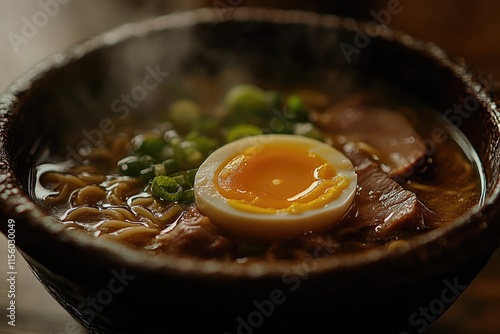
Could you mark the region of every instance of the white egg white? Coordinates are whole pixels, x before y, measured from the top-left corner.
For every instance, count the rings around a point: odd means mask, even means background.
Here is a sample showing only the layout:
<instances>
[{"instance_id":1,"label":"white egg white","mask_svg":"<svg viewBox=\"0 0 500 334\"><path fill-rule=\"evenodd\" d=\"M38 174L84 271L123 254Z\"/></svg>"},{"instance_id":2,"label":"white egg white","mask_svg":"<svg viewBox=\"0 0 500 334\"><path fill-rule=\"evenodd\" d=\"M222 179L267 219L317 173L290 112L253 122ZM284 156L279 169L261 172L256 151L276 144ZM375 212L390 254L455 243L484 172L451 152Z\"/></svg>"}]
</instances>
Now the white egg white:
<instances>
[{"instance_id":1,"label":"white egg white","mask_svg":"<svg viewBox=\"0 0 500 334\"><path fill-rule=\"evenodd\" d=\"M323 229L335 223L344 216L353 202L357 183L357 176L350 160L340 152L329 145L319 141L301 136L274 134L268 134L243 138L220 147L207 158L199 168L195 178L194 187L195 199L200 211L222 230L235 234L254 237L286 237ZM349 183L339 196L328 203L323 207L316 209L310 209L300 213L278 212L270 214L239 211L229 204L226 198L221 195L214 183L215 174L220 165L229 159L236 156L251 147L272 143L306 145L308 149L332 164L336 172L347 177Z\"/></svg>"}]
</instances>

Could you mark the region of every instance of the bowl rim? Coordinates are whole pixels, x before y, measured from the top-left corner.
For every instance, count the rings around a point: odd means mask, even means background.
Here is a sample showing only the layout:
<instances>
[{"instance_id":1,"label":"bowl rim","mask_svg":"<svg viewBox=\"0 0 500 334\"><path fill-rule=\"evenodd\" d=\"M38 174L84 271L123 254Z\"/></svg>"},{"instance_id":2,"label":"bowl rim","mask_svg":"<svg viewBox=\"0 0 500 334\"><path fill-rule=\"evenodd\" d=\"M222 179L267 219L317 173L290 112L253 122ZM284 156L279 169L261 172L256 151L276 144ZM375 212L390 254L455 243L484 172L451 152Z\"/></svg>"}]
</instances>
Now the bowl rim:
<instances>
[{"instance_id":1,"label":"bowl rim","mask_svg":"<svg viewBox=\"0 0 500 334\"><path fill-rule=\"evenodd\" d=\"M134 268L184 276L196 275L201 276L220 276L256 278L261 277L279 277L290 270L298 262L254 263L244 265L213 259L182 258L166 254L151 255L119 243L109 243L104 240L90 236L82 231L69 231L53 217L43 211L20 186L20 182L14 175L14 167L8 153L8 146L10 127L9 119L16 116L14 111L24 94L28 92L35 82L42 80L48 71L61 68L96 50L112 46L136 37L144 37L155 32L171 29L178 29L206 23L241 22L258 22L274 24L298 24L353 31L361 28L372 38L380 38L398 43L404 47L423 55L430 57L455 75L476 97L491 115L500 132L500 114L488 88L484 83L479 81L462 58L452 56L433 43L417 39L403 32L390 29L386 26L358 21L354 19L295 10L239 7L222 9L212 8L203 8L185 12L174 13L125 24L89 37L78 43L41 61L12 83L0 96L0 157L6 158L0 161L0 200L2 214L9 218L27 221L31 227L38 226L55 236L58 241L71 243L79 247L90 247L115 260L122 265ZM484 212L499 204L500 190L500 180L496 180L495 187L481 208L476 208L469 214L447 225L422 234L406 241L408 246L395 249L380 247L356 254L345 254L340 257L333 257L314 262L314 268L310 268L309 273L313 274L353 268L383 260L389 260L438 241L475 220L480 220Z\"/></svg>"}]
</instances>

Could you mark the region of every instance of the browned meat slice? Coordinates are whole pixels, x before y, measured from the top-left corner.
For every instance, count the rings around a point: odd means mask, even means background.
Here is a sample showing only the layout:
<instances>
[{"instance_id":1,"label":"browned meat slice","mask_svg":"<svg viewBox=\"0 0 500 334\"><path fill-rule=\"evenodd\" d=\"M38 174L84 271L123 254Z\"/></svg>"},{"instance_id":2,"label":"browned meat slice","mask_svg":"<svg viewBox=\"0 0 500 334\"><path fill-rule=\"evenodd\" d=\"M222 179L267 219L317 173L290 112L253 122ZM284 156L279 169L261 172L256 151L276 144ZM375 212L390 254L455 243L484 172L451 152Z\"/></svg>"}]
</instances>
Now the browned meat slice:
<instances>
[{"instance_id":1,"label":"browned meat slice","mask_svg":"<svg viewBox=\"0 0 500 334\"><path fill-rule=\"evenodd\" d=\"M418 170L423 168L426 161L426 148L422 139L405 116L398 112L374 106L377 105L369 95L363 94L349 98L336 104L317 116L317 126L334 133L334 139L341 142L351 141L361 143L381 164L383 170L399 182L409 177Z\"/></svg>"},{"instance_id":2,"label":"browned meat slice","mask_svg":"<svg viewBox=\"0 0 500 334\"><path fill-rule=\"evenodd\" d=\"M349 143L344 146L344 151L351 161L352 161L358 176L358 188L354 206L347 215L345 220L346 226L354 224L353 228L360 227L371 227L371 232L375 239L388 239L403 235L406 231L418 229L423 227L423 217L421 204L414 193L405 189L393 180L385 173L380 169L379 165L372 160L353 143Z\"/></svg>"},{"instance_id":3,"label":"browned meat slice","mask_svg":"<svg viewBox=\"0 0 500 334\"><path fill-rule=\"evenodd\" d=\"M175 227L167 233L162 234L157 238L163 245L163 250L168 253L181 254L186 254L194 256L207 257L215 257L222 256L226 251L229 243L228 239L220 235L216 226L211 223L209 219L201 214L195 205L191 205L188 210L178 221Z\"/></svg>"}]
</instances>

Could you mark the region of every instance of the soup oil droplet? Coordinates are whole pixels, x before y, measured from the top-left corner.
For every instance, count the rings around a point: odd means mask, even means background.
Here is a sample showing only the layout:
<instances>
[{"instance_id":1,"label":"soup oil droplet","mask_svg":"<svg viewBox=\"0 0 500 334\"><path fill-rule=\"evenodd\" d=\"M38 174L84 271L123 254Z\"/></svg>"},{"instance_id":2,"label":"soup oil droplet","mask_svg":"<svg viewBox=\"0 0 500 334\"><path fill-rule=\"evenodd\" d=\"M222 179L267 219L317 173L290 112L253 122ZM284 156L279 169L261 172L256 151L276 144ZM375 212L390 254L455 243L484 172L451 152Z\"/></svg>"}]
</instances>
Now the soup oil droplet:
<instances>
[{"instance_id":1,"label":"soup oil droplet","mask_svg":"<svg viewBox=\"0 0 500 334\"><path fill-rule=\"evenodd\" d=\"M277 179L273 179L272 181L272 185L277 186L281 185L282 181L283 180Z\"/></svg>"}]
</instances>

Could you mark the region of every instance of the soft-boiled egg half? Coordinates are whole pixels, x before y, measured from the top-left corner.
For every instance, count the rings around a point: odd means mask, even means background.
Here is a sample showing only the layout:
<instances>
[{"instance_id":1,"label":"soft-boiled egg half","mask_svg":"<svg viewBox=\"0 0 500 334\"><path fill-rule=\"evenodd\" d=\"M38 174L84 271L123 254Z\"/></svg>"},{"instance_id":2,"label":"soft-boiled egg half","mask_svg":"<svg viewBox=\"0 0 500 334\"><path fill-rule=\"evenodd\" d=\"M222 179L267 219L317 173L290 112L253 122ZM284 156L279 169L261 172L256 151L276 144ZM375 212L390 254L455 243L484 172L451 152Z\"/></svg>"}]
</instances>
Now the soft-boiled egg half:
<instances>
[{"instance_id":1,"label":"soft-boiled egg half","mask_svg":"<svg viewBox=\"0 0 500 334\"><path fill-rule=\"evenodd\" d=\"M357 176L350 160L340 152L329 145L313 139L299 136L270 134L243 138L222 146L210 155L199 168L195 178L194 187L195 200L201 212L223 230L245 236L268 237L290 236L322 229L334 223L343 217L349 208L354 198L357 182Z\"/></svg>"}]
</instances>

